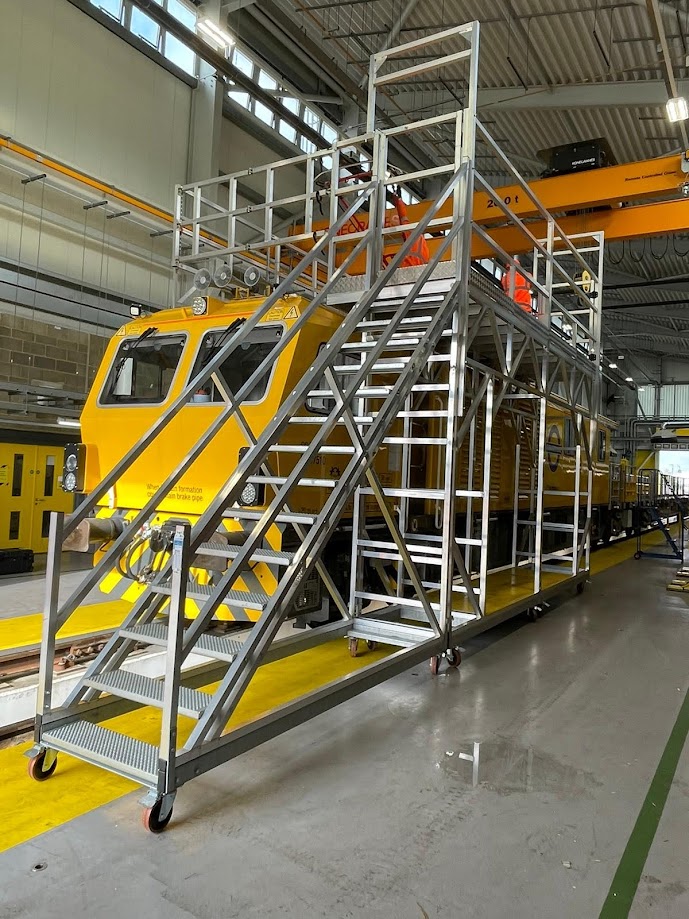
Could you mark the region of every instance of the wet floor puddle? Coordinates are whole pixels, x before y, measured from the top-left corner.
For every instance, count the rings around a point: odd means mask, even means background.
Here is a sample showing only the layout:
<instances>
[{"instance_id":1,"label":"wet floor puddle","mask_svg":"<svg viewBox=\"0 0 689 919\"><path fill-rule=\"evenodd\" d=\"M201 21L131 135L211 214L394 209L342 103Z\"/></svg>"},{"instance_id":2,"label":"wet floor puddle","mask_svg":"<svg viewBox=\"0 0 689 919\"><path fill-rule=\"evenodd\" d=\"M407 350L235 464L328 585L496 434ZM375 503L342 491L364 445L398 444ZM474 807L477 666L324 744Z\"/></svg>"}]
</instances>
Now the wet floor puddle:
<instances>
[{"instance_id":1,"label":"wet floor puddle","mask_svg":"<svg viewBox=\"0 0 689 919\"><path fill-rule=\"evenodd\" d=\"M592 773L561 763L554 757L534 747L501 740L493 740L480 743L463 744L454 749L448 749L442 753L437 764L437 769L471 787L482 787L503 795L528 792L547 792L563 797L579 797L602 784Z\"/></svg>"}]
</instances>

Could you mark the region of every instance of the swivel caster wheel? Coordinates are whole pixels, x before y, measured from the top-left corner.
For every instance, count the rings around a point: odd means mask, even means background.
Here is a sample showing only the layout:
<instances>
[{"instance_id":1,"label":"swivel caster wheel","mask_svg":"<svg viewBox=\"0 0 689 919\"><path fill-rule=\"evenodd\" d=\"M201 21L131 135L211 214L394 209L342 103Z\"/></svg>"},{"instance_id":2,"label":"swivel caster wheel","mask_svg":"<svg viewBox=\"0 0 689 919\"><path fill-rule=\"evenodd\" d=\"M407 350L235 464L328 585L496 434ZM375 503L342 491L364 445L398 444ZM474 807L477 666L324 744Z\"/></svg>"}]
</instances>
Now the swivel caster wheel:
<instances>
[{"instance_id":1,"label":"swivel caster wheel","mask_svg":"<svg viewBox=\"0 0 689 919\"><path fill-rule=\"evenodd\" d=\"M53 775L57 766L57 754L52 751L43 750L30 759L27 767L29 776L36 781L40 782L45 781Z\"/></svg>"},{"instance_id":2,"label":"swivel caster wheel","mask_svg":"<svg viewBox=\"0 0 689 919\"><path fill-rule=\"evenodd\" d=\"M434 655L429 662L431 674L435 676L439 673L441 659L440 655Z\"/></svg>"},{"instance_id":3,"label":"swivel caster wheel","mask_svg":"<svg viewBox=\"0 0 689 919\"><path fill-rule=\"evenodd\" d=\"M447 655L448 664L450 668L458 668L462 662L461 653L459 648L450 649Z\"/></svg>"},{"instance_id":4,"label":"swivel caster wheel","mask_svg":"<svg viewBox=\"0 0 689 919\"><path fill-rule=\"evenodd\" d=\"M641 557L641 552L638 551L634 553L634 558L635 560L639 560Z\"/></svg>"},{"instance_id":5,"label":"swivel caster wheel","mask_svg":"<svg viewBox=\"0 0 689 919\"><path fill-rule=\"evenodd\" d=\"M142 816L142 822L145 829L154 834L160 834L167 828L172 816L172 806L170 805L166 813L163 817L163 807L164 799L161 798L151 807L144 809Z\"/></svg>"},{"instance_id":6,"label":"swivel caster wheel","mask_svg":"<svg viewBox=\"0 0 689 919\"><path fill-rule=\"evenodd\" d=\"M358 654L358 639L354 638L350 638L348 644L349 649L349 653L352 658L356 658Z\"/></svg>"},{"instance_id":7,"label":"swivel caster wheel","mask_svg":"<svg viewBox=\"0 0 689 919\"><path fill-rule=\"evenodd\" d=\"M368 649L372 651L377 649L377 642L372 640L367 640L366 645Z\"/></svg>"},{"instance_id":8,"label":"swivel caster wheel","mask_svg":"<svg viewBox=\"0 0 689 919\"><path fill-rule=\"evenodd\" d=\"M583 594L585 587L585 582L581 581L577 583L576 588L576 593L579 595Z\"/></svg>"},{"instance_id":9,"label":"swivel caster wheel","mask_svg":"<svg viewBox=\"0 0 689 919\"><path fill-rule=\"evenodd\" d=\"M528 621L532 622L536 622L539 617L539 613L538 609L534 607L535 608L530 608L526 610L526 617Z\"/></svg>"}]
</instances>

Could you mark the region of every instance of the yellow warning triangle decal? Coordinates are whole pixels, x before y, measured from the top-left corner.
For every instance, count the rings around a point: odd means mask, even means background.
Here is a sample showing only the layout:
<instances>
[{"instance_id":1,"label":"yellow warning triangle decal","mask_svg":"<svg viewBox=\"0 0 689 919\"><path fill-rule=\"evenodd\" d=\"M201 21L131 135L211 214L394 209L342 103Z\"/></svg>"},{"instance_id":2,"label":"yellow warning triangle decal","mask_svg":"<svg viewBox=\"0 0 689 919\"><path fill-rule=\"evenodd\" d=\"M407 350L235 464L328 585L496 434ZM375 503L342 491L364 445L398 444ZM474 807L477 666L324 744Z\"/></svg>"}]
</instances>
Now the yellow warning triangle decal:
<instances>
[{"instance_id":1,"label":"yellow warning triangle decal","mask_svg":"<svg viewBox=\"0 0 689 919\"><path fill-rule=\"evenodd\" d=\"M283 319L294 319L298 318L298 312L296 306L292 306L283 317Z\"/></svg>"}]
</instances>

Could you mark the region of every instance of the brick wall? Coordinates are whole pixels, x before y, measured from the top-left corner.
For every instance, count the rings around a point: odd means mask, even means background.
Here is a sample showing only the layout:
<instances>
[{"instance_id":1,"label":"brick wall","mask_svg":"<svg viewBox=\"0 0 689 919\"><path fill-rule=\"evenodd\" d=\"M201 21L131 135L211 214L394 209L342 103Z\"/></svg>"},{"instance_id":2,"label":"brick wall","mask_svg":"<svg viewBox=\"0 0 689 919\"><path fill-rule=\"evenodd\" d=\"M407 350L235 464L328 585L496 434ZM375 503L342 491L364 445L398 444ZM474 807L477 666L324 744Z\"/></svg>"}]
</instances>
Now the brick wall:
<instances>
[{"instance_id":1,"label":"brick wall","mask_svg":"<svg viewBox=\"0 0 689 919\"><path fill-rule=\"evenodd\" d=\"M92 383L109 339L109 333L107 336L62 325L20 315L0 313L0 402L25 402L25 397L19 394L5 395L2 391L2 381L28 386L42 386L85 394ZM0 409L0 413L7 414L7 410Z\"/></svg>"}]
</instances>

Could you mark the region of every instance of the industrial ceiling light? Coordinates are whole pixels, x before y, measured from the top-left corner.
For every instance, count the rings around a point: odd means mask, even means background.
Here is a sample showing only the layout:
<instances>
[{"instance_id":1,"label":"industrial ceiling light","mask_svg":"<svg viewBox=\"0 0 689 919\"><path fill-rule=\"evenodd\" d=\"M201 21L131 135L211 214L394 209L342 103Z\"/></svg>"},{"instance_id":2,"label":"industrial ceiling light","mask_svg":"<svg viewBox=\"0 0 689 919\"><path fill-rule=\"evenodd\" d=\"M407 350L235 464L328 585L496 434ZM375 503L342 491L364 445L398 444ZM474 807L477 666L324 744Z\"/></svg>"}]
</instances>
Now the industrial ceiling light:
<instances>
[{"instance_id":1,"label":"industrial ceiling light","mask_svg":"<svg viewBox=\"0 0 689 919\"><path fill-rule=\"evenodd\" d=\"M684 97L669 98L666 104L666 110L668 119L671 123L675 123L685 121L689 118L689 105Z\"/></svg>"},{"instance_id":2,"label":"industrial ceiling light","mask_svg":"<svg viewBox=\"0 0 689 919\"><path fill-rule=\"evenodd\" d=\"M629 376L628 375L625 379L625 381L629 383L633 383L633 378Z\"/></svg>"},{"instance_id":3,"label":"industrial ceiling light","mask_svg":"<svg viewBox=\"0 0 689 919\"><path fill-rule=\"evenodd\" d=\"M197 23L197 31L201 33L205 38L209 39L219 47L227 49L235 44L235 40L230 34L219 27L216 23L209 19L205 18Z\"/></svg>"},{"instance_id":4,"label":"industrial ceiling light","mask_svg":"<svg viewBox=\"0 0 689 919\"><path fill-rule=\"evenodd\" d=\"M618 367L617 363L613 362L612 361L609 365L609 369L613 370L618 368L616 367Z\"/></svg>"}]
</instances>

